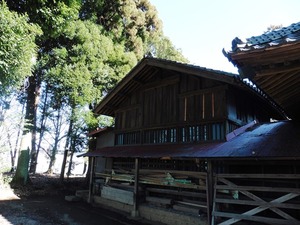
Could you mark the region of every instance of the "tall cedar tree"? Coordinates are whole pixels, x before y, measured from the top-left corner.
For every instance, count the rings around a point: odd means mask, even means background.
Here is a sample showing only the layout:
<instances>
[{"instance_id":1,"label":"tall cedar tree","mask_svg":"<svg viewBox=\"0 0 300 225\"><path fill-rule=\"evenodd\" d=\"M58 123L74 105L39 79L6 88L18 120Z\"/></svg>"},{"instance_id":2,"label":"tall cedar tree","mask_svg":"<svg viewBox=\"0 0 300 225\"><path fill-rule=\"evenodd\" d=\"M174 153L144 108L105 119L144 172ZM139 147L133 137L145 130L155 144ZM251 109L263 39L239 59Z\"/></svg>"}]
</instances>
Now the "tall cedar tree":
<instances>
[{"instance_id":1,"label":"tall cedar tree","mask_svg":"<svg viewBox=\"0 0 300 225\"><path fill-rule=\"evenodd\" d=\"M11 12L6 5L5 2L0 2L0 80L0 100L1 106L8 104L5 99L15 91L19 89L25 78L31 74L32 66L33 66L37 48L35 42L36 35L42 34L38 26L28 23L28 17L25 15L19 15L15 12ZM25 145L25 140L23 137L22 141L23 145L20 147L23 147L19 158L18 168L13 181L16 184L24 184L27 182L28 174L28 165L29 157L25 157L30 154ZM16 153L11 148L12 166L14 166L14 158ZM25 128L24 133L25 138L27 131ZM8 131L7 134L9 136Z\"/></svg>"},{"instance_id":2,"label":"tall cedar tree","mask_svg":"<svg viewBox=\"0 0 300 225\"><path fill-rule=\"evenodd\" d=\"M30 84L27 90L26 112L27 128L32 134L32 139L30 172L35 172L37 160L36 142L37 126L37 110L42 83L46 83L52 91L53 98L58 105L68 104L74 113L79 108L88 104L92 105L98 102L129 70L135 63L145 55L150 54L156 57L186 62L186 60L178 50L171 44L170 40L163 35L161 22L158 18L155 8L146 0L135 1L131 0L118 0L114 1L106 0L95 1L91 0L64 0L56 1L34 0L10 0L6 2L10 9L22 14L26 13L31 22L40 26L44 34L35 41L38 47L37 65L29 80ZM79 118L71 114L70 121L69 138L73 137L72 126L77 123L72 118ZM69 142L75 143L73 139Z\"/></svg>"}]
</instances>

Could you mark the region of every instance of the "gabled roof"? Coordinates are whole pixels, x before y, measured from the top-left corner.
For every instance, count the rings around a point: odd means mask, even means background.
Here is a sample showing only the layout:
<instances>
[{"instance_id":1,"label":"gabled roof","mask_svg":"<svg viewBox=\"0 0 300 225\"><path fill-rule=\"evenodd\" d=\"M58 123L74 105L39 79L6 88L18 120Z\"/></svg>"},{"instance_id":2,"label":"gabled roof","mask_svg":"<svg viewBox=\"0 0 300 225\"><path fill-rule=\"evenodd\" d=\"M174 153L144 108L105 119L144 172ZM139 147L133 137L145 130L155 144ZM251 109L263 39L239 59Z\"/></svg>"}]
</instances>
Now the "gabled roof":
<instances>
[{"instance_id":1,"label":"gabled roof","mask_svg":"<svg viewBox=\"0 0 300 225\"><path fill-rule=\"evenodd\" d=\"M283 121L281 122L258 124L249 128L243 133L233 138L226 142L211 142L195 144L171 144L151 145L129 146L120 146L106 147L85 153L81 156L117 157L130 158L162 158L166 157L173 158L188 158L223 159L255 159L259 160L268 159L288 159L286 160L300 159L300 138L300 128L299 124L288 121Z\"/></svg>"},{"instance_id":2,"label":"gabled roof","mask_svg":"<svg viewBox=\"0 0 300 225\"><path fill-rule=\"evenodd\" d=\"M163 70L167 70L174 71L181 74L187 74L197 76L204 78L215 80L219 81L239 87L251 92L264 100L274 108L280 115L284 115L283 111L259 88L241 80L239 76L236 74L226 72L193 65L176 62L168 60L153 58L144 58L116 85L114 89L109 92L104 98L96 107L94 110L94 114L101 114L110 116L114 116L114 111L131 93L140 88L155 76L156 76L159 71Z\"/></svg>"}]
</instances>

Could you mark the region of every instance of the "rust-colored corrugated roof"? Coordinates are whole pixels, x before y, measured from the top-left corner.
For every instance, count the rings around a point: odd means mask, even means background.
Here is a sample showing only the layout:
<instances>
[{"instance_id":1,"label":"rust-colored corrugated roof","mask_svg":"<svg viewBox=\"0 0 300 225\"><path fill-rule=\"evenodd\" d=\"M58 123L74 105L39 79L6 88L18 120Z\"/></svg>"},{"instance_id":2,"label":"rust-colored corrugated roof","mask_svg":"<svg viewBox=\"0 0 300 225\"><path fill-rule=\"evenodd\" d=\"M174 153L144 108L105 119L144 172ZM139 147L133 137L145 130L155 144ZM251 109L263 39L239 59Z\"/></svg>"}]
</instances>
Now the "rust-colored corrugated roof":
<instances>
[{"instance_id":1,"label":"rust-colored corrugated roof","mask_svg":"<svg viewBox=\"0 0 300 225\"><path fill-rule=\"evenodd\" d=\"M84 156L95 156L110 157L133 158L161 158L165 157L176 158L194 158L201 151L205 151L210 150L221 144L219 143L206 143L202 144L172 144L150 145L126 146L121 146L107 147L86 153Z\"/></svg>"},{"instance_id":2,"label":"rust-colored corrugated roof","mask_svg":"<svg viewBox=\"0 0 300 225\"><path fill-rule=\"evenodd\" d=\"M247 159L251 158L256 159L300 159L300 125L292 122L293 121L285 121L283 122L269 123L256 125L250 128L238 136L226 142L212 143L184 144L173 144L151 145L127 146L121 146L107 147L86 153L82 156L120 157L125 158L161 158L165 157L176 158L195 158L218 159Z\"/></svg>"},{"instance_id":3,"label":"rust-colored corrugated roof","mask_svg":"<svg viewBox=\"0 0 300 225\"><path fill-rule=\"evenodd\" d=\"M263 159L267 158L280 159L300 159L300 124L295 123L291 121L282 121L284 122L267 123L263 124L259 124L249 129L244 133L221 145L211 150L206 156L210 157L249 158Z\"/></svg>"}]
</instances>

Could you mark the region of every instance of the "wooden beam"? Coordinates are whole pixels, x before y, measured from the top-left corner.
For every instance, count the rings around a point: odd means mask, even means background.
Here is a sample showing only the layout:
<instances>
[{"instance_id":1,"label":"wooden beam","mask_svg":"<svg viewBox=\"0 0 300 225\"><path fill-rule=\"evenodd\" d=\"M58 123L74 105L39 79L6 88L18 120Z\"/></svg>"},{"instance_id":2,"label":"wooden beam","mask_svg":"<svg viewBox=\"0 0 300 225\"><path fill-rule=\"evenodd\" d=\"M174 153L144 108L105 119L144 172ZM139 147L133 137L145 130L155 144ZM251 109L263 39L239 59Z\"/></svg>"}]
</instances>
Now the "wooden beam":
<instances>
[{"instance_id":1,"label":"wooden beam","mask_svg":"<svg viewBox=\"0 0 300 225\"><path fill-rule=\"evenodd\" d=\"M172 202L180 204L193 207L202 208L206 209L208 207L206 205L198 204L185 201L180 201L176 200Z\"/></svg>"},{"instance_id":2,"label":"wooden beam","mask_svg":"<svg viewBox=\"0 0 300 225\"><path fill-rule=\"evenodd\" d=\"M125 111L130 110L141 108L141 104L135 104L133 105L128 105L123 107L119 107L116 111L115 109L115 113L117 113L121 111Z\"/></svg>"},{"instance_id":3,"label":"wooden beam","mask_svg":"<svg viewBox=\"0 0 300 225\"><path fill-rule=\"evenodd\" d=\"M274 74L283 73L296 72L294 71L299 72L300 70L300 64L296 64L298 65L288 66L284 66L270 69L262 70L257 72L256 77L262 77L269 76L273 76Z\"/></svg>"},{"instance_id":4,"label":"wooden beam","mask_svg":"<svg viewBox=\"0 0 300 225\"><path fill-rule=\"evenodd\" d=\"M268 205L261 205L257 207L246 212L241 214L241 215L252 216L269 208L273 211L275 212L290 222L293 221L293 222L297 222L298 225L300 221L296 221L296 219L287 214L280 210L276 208L270 208L272 206ZM270 202L271 203L281 203L289 200L298 196L297 194L289 193ZM221 225L229 225L237 222L241 219L234 218L232 218L220 224ZM292 223L287 223L290 224ZM216 211L215 213L217 213Z\"/></svg>"},{"instance_id":5,"label":"wooden beam","mask_svg":"<svg viewBox=\"0 0 300 225\"><path fill-rule=\"evenodd\" d=\"M163 194L167 194L179 196L190 197L201 198L206 199L207 197L207 195L203 192L199 192L181 191L169 189L155 188L147 188L146 190L149 192Z\"/></svg>"},{"instance_id":6,"label":"wooden beam","mask_svg":"<svg viewBox=\"0 0 300 225\"><path fill-rule=\"evenodd\" d=\"M135 158L135 176L134 189L133 198L134 196L133 206L133 210L131 214L134 217L138 217L139 215L138 206L139 208L139 195L138 191L139 185L139 174L140 160L139 158Z\"/></svg>"},{"instance_id":7,"label":"wooden beam","mask_svg":"<svg viewBox=\"0 0 300 225\"><path fill-rule=\"evenodd\" d=\"M146 91L152 90L158 88L158 87L162 87L170 85L174 85L179 82L179 78L177 75L176 77L172 77L170 78L164 79L157 81L146 84L143 86L143 90Z\"/></svg>"},{"instance_id":8,"label":"wooden beam","mask_svg":"<svg viewBox=\"0 0 300 225\"><path fill-rule=\"evenodd\" d=\"M143 82L139 79L135 77L136 78L131 79L133 80L131 81L139 85L143 85L145 83Z\"/></svg>"},{"instance_id":9,"label":"wooden beam","mask_svg":"<svg viewBox=\"0 0 300 225\"><path fill-rule=\"evenodd\" d=\"M245 216L249 217L248 220L255 217L254 216L254 215L267 209L269 209L289 221L295 221L295 218L294 218L281 210L277 208L272 208L272 203L282 203L289 200L299 196L299 189L285 188L278 188L278 190L275 189L277 188L264 187L250 188L245 186L244 185L242 189L241 186L238 186L231 182L223 178L219 177L219 181L223 182L225 185L217 185L216 184L215 189L220 189L225 190L223 189L227 184L229 189L233 190L237 190L257 202L261 203L259 206L246 212L242 214L241 213L241 217L236 217L236 215L230 215L231 219L228 220L221 223L220 225L229 225L237 222L243 219L242 217ZM270 202L267 202L262 199L254 194L251 193L247 190L260 191L267 191L268 188L268 191L287 192L291 192L275 199ZM214 218L216 216L227 217L224 215L220 215L224 213L222 213L215 211L213 213ZM299 221L297 221L298 223L299 225ZM287 224L291 224L293 223L289 223Z\"/></svg>"},{"instance_id":10,"label":"wooden beam","mask_svg":"<svg viewBox=\"0 0 300 225\"><path fill-rule=\"evenodd\" d=\"M257 84L258 84L260 88L264 88L262 87L269 85L271 83L278 81L278 79L281 79L282 74L278 73L280 74L277 74L273 76L256 77L254 79L256 80L254 81L256 85Z\"/></svg>"},{"instance_id":11,"label":"wooden beam","mask_svg":"<svg viewBox=\"0 0 300 225\"><path fill-rule=\"evenodd\" d=\"M168 198L154 197L150 196L146 196L146 202L154 203L157 204L161 205L170 206L172 205L172 201L174 200Z\"/></svg>"},{"instance_id":12,"label":"wooden beam","mask_svg":"<svg viewBox=\"0 0 300 225\"><path fill-rule=\"evenodd\" d=\"M299 99L291 99L294 97L300 94L300 90L298 89L299 85L300 82L294 82L292 85L285 87L284 88L281 92L274 94L273 97L275 100L276 98L278 102L282 102L287 101L287 103L291 103L289 101L295 100L299 101ZM283 106L285 105L283 104L282 104Z\"/></svg>"},{"instance_id":13,"label":"wooden beam","mask_svg":"<svg viewBox=\"0 0 300 225\"><path fill-rule=\"evenodd\" d=\"M92 198L93 192L92 194L93 188L94 172L95 168L94 167L95 157L91 157L91 169L89 183L89 189L88 202L91 203L92 203Z\"/></svg>"},{"instance_id":14,"label":"wooden beam","mask_svg":"<svg viewBox=\"0 0 300 225\"><path fill-rule=\"evenodd\" d=\"M228 88L227 84L226 86L222 85L223 86L219 86L211 88L207 88L199 90L195 90L182 93L181 92L178 96L182 98L183 97L188 97L198 95L209 93L224 91Z\"/></svg>"},{"instance_id":15,"label":"wooden beam","mask_svg":"<svg viewBox=\"0 0 300 225\"><path fill-rule=\"evenodd\" d=\"M204 172L187 171L168 170L156 170L146 169L143 169L139 170L140 174L153 174L157 173L160 174L164 174L168 173L173 174L187 175L196 178L201 178L205 179L206 177L206 173Z\"/></svg>"},{"instance_id":16,"label":"wooden beam","mask_svg":"<svg viewBox=\"0 0 300 225\"><path fill-rule=\"evenodd\" d=\"M246 220L258 222L268 224L276 224L280 225L284 224L295 225L299 225L299 221L291 220L280 219L274 218L270 218L259 216L248 215L242 214L229 213L223 212L214 212L214 216L221 217L225 217L232 218L229 222L228 220L218 224L221 225L229 225L238 222L242 220Z\"/></svg>"},{"instance_id":17,"label":"wooden beam","mask_svg":"<svg viewBox=\"0 0 300 225\"><path fill-rule=\"evenodd\" d=\"M236 61L240 64L255 66L261 65L265 65L274 64L274 62L279 63L281 62L294 61L299 59L299 50L300 46L299 42L295 42L297 43L291 43L279 46L272 47L254 50L242 52L239 52L231 55L232 60Z\"/></svg>"},{"instance_id":18,"label":"wooden beam","mask_svg":"<svg viewBox=\"0 0 300 225\"><path fill-rule=\"evenodd\" d=\"M266 92L270 93L271 92L280 92L282 88L283 89L287 87L286 86L293 84L298 81L300 80L300 77L298 73L297 74L293 73L289 73L291 74L285 74L281 75L279 80L278 81L273 83L269 88L267 88ZM266 89L266 87L263 88Z\"/></svg>"},{"instance_id":19,"label":"wooden beam","mask_svg":"<svg viewBox=\"0 0 300 225\"><path fill-rule=\"evenodd\" d=\"M287 179L300 179L300 174L218 174L218 177L223 178L243 178L243 179L247 178L251 178L268 179L278 179L282 178Z\"/></svg>"},{"instance_id":20,"label":"wooden beam","mask_svg":"<svg viewBox=\"0 0 300 225\"><path fill-rule=\"evenodd\" d=\"M207 212L208 224L211 225L212 223L212 214L213 198L214 200L213 193L214 188L213 179L213 164L211 160L210 160L208 161L207 162L207 179L206 183L207 191L206 189L207 199Z\"/></svg>"},{"instance_id":21,"label":"wooden beam","mask_svg":"<svg viewBox=\"0 0 300 225\"><path fill-rule=\"evenodd\" d=\"M241 192L245 191L249 191L270 192L289 192L293 193L298 194L300 195L300 189L296 188L289 188L273 187L269 187L251 186L239 186L235 185L233 186L225 185L216 185L217 190L218 189L225 190L230 190L234 191L238 190Z\"/></svg>"},{"instance_id":22,"label":"wooden beam","mask_svg":"<svg viewBox=\"0 0 300 225\"><path fill-rule=\"evenodd\" d=\"M267 77L260 77L257 79L255 78L256 85L257 83L261 88L267 92L267 90L275 86L282 81L283 82L290 79L291 77L291 75L289 74L274 74L273 76Z\"/></svg>"},{"instance_id":23,"label":"wooden beam","mask_svg":"<svg viewBox=\"0 0 300 225\"><path fill-rule=\"evenodd\" d=\"M240 205L257 206L266 206L272 208L280 208L291 209L295 209L300 210L300 205L298 204L283 203L269 202L265 203L264 201L256 201L244 200L240 200L224 198L215 198L215 202L217 203L230 204Z\"/></svg>"}]
</instances>

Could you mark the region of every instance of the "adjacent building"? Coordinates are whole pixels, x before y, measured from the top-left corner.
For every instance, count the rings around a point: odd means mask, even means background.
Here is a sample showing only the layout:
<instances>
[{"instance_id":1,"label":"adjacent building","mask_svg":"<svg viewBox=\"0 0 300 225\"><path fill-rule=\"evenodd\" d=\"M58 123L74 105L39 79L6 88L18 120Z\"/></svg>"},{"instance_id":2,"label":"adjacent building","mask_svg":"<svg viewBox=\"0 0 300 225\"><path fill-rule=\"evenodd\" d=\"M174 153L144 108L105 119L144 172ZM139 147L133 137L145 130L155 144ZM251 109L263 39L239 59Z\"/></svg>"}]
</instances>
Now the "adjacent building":
<instances>
[{"instance_id":1,"label":"adjacent building","mask_svg":"<svg viewBox=\"0 0 300 225\"><path fill-rule=\"evenodd\" d=\"M300 118L300 64L300 22L284 27L267 32L259 36L254 36L243 41L236 37L232 42L232 50L229 52L224 52L228 59L239 68L239 73L242 78L249 78L262 89L284 109L293 120L299 120Z\"/></svg>"},{"instance_id":2,"label":"adjacent building","mask_svg":"<svg viewBox=\"0 0 300 225\"><path fill-rule=\"evenodd\" d=\"M114 117L116 126L95 131L90 135L98 141L86 155L93 159L90 200L125 211L133 215L168 224L237 224L241 221L255 221L262 224L299 224L300 177L299 173L300 143L300 127L287 119L284 109L259 87L235 74L218 71L192 65L152 58L145 58L96 106L94 113Z\"/></svg>"}]
</instances>

